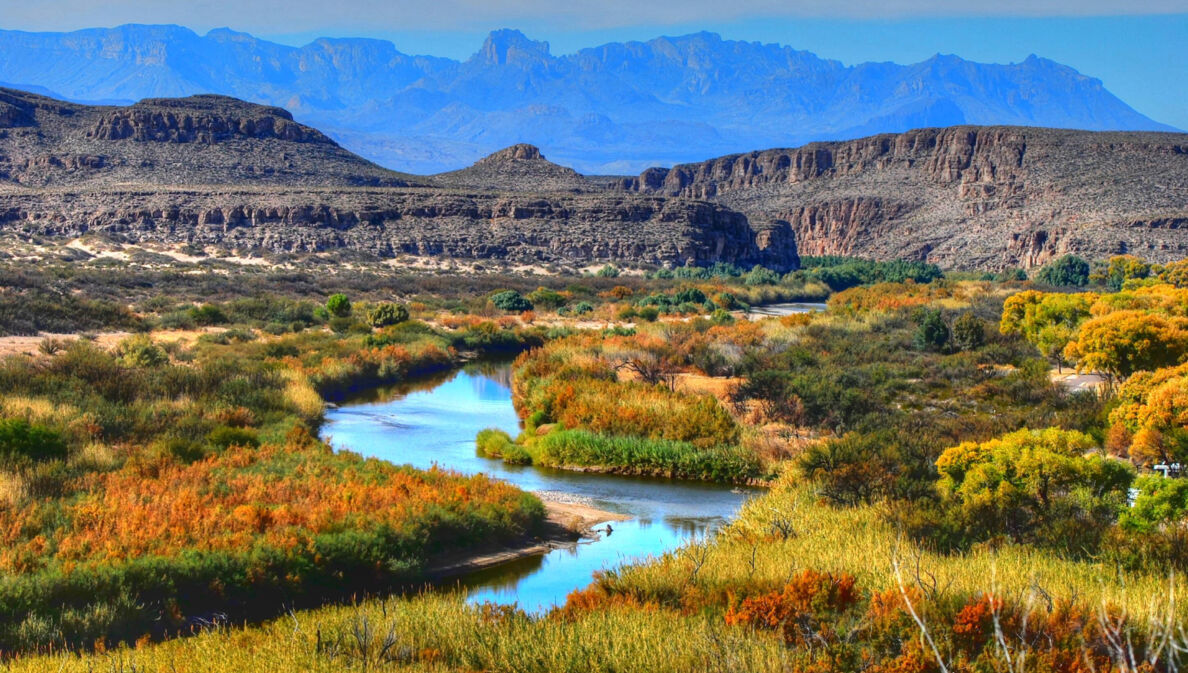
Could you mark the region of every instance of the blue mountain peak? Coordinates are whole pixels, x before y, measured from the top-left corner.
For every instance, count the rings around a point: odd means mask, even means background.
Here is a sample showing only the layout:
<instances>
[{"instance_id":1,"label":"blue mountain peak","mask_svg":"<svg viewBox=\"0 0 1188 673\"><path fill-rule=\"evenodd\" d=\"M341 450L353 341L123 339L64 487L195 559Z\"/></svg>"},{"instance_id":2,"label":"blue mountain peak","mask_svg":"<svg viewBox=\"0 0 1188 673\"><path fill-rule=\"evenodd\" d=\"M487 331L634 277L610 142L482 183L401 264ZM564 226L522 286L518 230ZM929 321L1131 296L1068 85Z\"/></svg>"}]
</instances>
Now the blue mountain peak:
<instances>
[{"instance_id":1,"label":"blue mountain peak","mask_svg":"<svg viewBox=\"0 0 1188 673\"><path fill-rule=\"evenodd\" d=\"M503 65L524 61L542 61L550 58L549 42L532 40L518 30L512 29L501 29L490 33L479 52L472 60L478 59L490 65Z\"/></svg>"}]
</instances>

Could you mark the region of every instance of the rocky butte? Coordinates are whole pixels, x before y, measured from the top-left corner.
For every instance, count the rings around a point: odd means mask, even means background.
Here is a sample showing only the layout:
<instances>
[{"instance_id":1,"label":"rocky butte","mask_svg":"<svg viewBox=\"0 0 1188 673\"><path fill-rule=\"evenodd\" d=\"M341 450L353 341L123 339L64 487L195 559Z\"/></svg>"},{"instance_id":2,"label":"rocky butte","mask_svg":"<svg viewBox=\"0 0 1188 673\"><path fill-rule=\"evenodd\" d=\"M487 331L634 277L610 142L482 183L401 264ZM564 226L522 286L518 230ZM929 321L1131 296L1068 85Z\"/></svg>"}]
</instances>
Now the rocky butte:
<instances>
[{"instance_id":1,"label":"rocky butte","mask_svg":"<svg viewBox=\"0 0 1188 673\"><path fill-rule=\"evenodd\" d=\"M930 260L950 268L1032 267L1067 251L1098 258L1127 251L1157 261L1188 256L1188 135L1159 132L1086 132L1014 127L948 127L744 154L646 171L636 177L589 177L548 161L535 146L516 144L465 169L426 177L392 172L350 153L316 129L295 122L286 111L219 96L145 100L130 106L85 106L0 88L0 232L68 238L95 233L128 242L205 245L280 253L352 249L384 257L410 255L534 263L708 264L718 262L795 269L802 253Z\"/></svg>"}]
</instances>

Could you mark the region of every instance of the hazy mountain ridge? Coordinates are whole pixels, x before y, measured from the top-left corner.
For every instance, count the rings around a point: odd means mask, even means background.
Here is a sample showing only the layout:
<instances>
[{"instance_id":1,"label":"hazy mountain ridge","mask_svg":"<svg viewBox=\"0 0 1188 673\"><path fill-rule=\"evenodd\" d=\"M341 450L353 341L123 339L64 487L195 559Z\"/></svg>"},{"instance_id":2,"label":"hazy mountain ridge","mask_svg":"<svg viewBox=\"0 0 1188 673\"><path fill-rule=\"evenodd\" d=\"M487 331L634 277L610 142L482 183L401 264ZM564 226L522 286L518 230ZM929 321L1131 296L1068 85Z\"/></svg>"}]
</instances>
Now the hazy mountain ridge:
<instances>
[{"instance_id":1,"label":"hazy mountain ridge","mask_svg":"<svg viewBox=\"0 0 1188 673\"><path fill-rule=\"evenodd\" d=\"M502 147L523 142L539 145L555 160L588 173L627 172L738 151L933 126L961 124L1000 124L1105 129L1170 130L1138 113L1104 89L1100 81L1036 56L1012 65L977 64L952 56L938 56L918 64L865 63L851 67L788 47L724 40L710 33L598 46L563 56L551 55L548 45L511 30L494 31L474 56L465 61L402 54L390 41L322 38L302 47L290 47L222 28L202 36L179 26L130 26L63 33L0 32L0 80L41 87L68 99L112 101L216 92L291 110L299 121L317 126L355 152L393 168L426 174L460 168Z\"/></svg>"}]
</instances>

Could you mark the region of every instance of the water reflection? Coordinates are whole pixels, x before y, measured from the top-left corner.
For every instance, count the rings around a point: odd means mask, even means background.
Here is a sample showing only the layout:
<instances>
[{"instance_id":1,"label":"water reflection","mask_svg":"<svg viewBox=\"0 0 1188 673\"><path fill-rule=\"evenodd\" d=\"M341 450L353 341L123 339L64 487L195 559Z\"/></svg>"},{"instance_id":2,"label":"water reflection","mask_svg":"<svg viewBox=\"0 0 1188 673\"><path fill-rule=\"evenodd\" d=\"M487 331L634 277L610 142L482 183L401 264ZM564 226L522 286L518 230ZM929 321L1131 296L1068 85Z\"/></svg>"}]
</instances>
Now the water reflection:
<instances>
[{"instance_id":1,"label":"water reflection","mask_svg":"<svg viewBox=\"0 0 1188 673\"><path fill-rule=\"evenodd\" d=\"M793 303L781 303L756 306L751 307L747 313L750 316L783 316L801 313L806 313L814 311L823 311L827 310L827 304L823 303L807 302L795 302Z\"/></svg>"},{"instance_id":2,"label":"water reflection","mask_svg":"<svg viewBox=\"0 0 1188 673\"><path fill-rule=\"evenodd\" d=\"M568 593L589 583L593 573L637 558L658 555L718 528L731 518L751 492L714 485L667 480L590 474L512 465L476 456L473 439L479 430L494 426L515 435L520 425L511 403L511 369L509 363L476 363L454 372L366 393L328 411L323 435L334 446L424 469L436 464L468 474L483 472L533 492L565 494L564 498L633 517L613 524L613 535L602 535L567 548L479 571L460 580L476 601L516 602L526 609L541 610L563 602Z\"/></svg>"}]
</instances>

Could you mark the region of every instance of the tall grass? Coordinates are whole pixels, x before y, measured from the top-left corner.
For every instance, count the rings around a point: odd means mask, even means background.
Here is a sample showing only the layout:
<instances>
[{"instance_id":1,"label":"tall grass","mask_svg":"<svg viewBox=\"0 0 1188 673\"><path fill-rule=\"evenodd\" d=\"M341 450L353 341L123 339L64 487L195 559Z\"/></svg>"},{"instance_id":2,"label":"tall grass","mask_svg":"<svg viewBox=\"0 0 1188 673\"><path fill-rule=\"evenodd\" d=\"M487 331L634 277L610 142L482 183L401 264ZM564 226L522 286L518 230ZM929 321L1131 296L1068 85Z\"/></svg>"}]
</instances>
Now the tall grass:
<instances>
[{"instance_id":1,"label":"tall grass","mask_svg":"<svg viewBox=\"0 0 1188 673\"><path fill-rule=\"evenodd\" d=\"M46 656L12 661L6 673L31 673L50 670L65 673L168 671L195 673L385 671L494 671L521 673L674 673L691 671L764 673L788 670L791 653L774 637L724 625L720 620L665 611L608 610L571 619L531 618L519 612L466 604L457 596L424 596L413 600L377 601L295 614L256 628L214 628L194 637L132 649L124 648L103 654Z\"/></svg>"},{"instance_id":2,"label":"tall grass","mask_svg":"<svg viewBox=\"0 0 1188 673\"><path fill-rule=\"evenodd\" d=\"M763 467L755 455L739 446L722 446L700 447L686 442L626 436L606 436L580 430L556 430L540 438L533 446L536 463L557 467L582 466L598 466L614 472L721 482L745 482L761 477Z\"/></svg>"},{"instance_id":3,"label":"tall grass","mask_svg":"<svg viewBox=\"0 0 1188 673\"><path fill-rule=\"evenodd\" d=\"M994 589L1001 595L1018 598L1037 586L1054 597L1072 599L1093 610L1107 603L1123 609L1143 624L1163 608L1169 587L1169 576L1122 571L1099 562L1070 560L1029 546L1007 545L998 549L979 548L964 554L944 555L917 548L896 531L876 505L841 508L825 506L806 488L792 485L786 476L767 496L749 501L735 522L711 541L605 575L601 582L609 591L663 604L679 600L694 566L701 593L719 597L750 587L780 585L793 569L852 574L862 586L876 591L896 588L892 559L898 557L924 583L950 595L974 595ZM1188 580L1176 576L1173 589L1178 596L1188 592ZM1180 618L1188 621L1188 602L1176 606Z\"/></svg>"}]
</instances>

